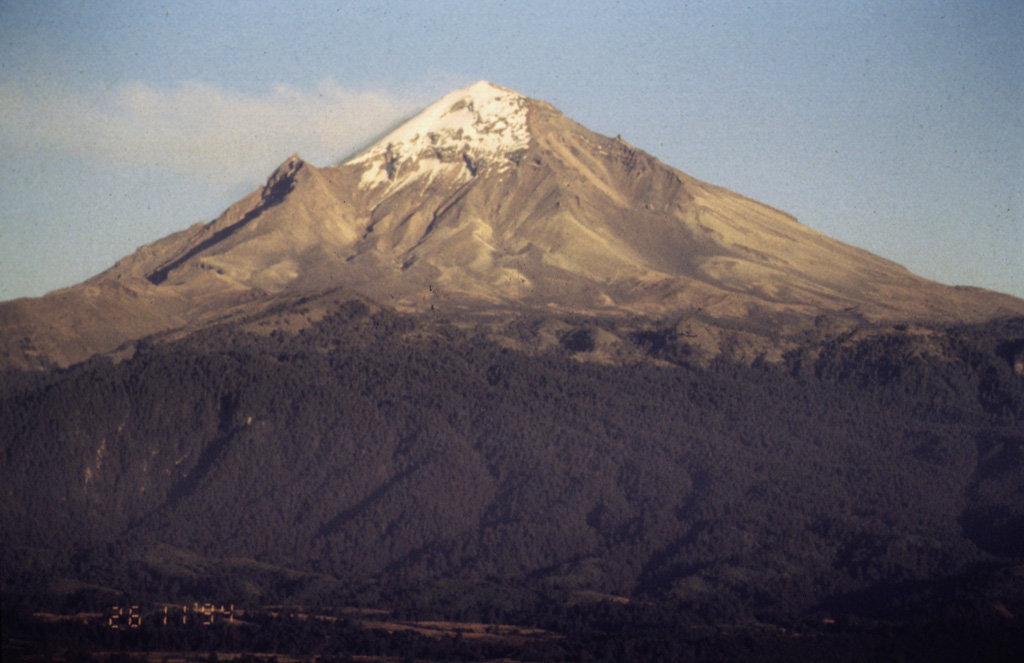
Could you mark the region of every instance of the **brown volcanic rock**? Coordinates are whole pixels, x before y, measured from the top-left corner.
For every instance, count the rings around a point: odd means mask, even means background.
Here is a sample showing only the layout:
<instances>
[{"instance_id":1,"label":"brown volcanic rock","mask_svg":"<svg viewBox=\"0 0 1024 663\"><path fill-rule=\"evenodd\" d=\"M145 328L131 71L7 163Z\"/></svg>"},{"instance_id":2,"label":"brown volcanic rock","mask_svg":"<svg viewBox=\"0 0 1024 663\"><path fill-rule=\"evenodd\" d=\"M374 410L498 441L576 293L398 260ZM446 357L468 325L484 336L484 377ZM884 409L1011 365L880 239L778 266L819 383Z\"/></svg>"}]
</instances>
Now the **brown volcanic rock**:
<instances>
[{"instance_id":1,"label":"brown volcanic rock","mask_svg":"<svg viewBox=\"0 0 1024 663\"><path fill-rule=\"evenodd\" d=\"M85 283L35 299L0 303L0 364L24 368L67 365L150 334L211 321L272 299L344 286L402 310L466 314L534 310L574 314L671 318L699 314L702 320L787 320L802 328L824 313L849 320L938 322L969 321L1024 314L1024 300L980 289L947 287L918 277L896 264L813 231L783 212L689 177L624 142L592 133L546 104L483 82L447 96L346 164L319 169L293 155L274 172L263 187L232 206L211 224L199 224L142 248Z\"/></svg>"}]
</instances>

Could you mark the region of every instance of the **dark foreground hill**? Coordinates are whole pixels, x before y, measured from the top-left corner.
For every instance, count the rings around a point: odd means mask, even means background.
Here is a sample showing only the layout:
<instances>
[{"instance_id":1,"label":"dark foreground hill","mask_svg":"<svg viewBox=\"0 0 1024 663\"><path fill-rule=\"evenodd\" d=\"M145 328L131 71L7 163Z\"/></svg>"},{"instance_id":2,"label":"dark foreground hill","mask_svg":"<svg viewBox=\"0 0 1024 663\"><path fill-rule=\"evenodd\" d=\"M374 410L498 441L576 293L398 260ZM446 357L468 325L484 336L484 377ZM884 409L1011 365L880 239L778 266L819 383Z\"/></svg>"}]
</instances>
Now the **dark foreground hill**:
<instances>
[{"instance_id":1,"label":"dark foreground hill","mask_svg":"<svg viewBox=\"0 0 1024 663\"><path fill-rule=\"evenodd\" d=\"M334 293L291 304L290 315L309 315L304 330L285 332L273 312L159 343L141 344L132 358L116 363L103 357L55 374L6 374L1 402L3 595L101 603L111 590L154 601L212 600L256 604L279 601L417 606L433 615L483 605L504 610L604 596L681 609L688 619L719 624L794 623L808 619L907 619L924 615L982 620L1024 619L1024 354L1024 320L937 329L876 327L791 353L781 364L738 364L722 358L706 366L689 365L678 340L652 333L634 335L638 350L657 360L613 366L579 362L572 355L602 320L580 320L556 348L535 354L501 347L487 335L378 308L360 299Z\"/></svg>"},{"instance_id":2,"label":"dark foreground hill","mask_svg":"<svg viewBox=\"0 0 1024 663\"><path fill-rule=\"evenodd\" d=\"M483 82L445 96L362 154L338 166L318 169L295 156L221 216L146 245L88 281L40 298L0 303L0 469L4 658L89 660L92 649L159 651L240 652L370 660L861 660L866 659L983 660L1024 645L1024 303L1008 295L931 283L888 261L824 236L782 212L687 176L622 141L594 134L541 101Z\"/></svg>"}]
</instances>

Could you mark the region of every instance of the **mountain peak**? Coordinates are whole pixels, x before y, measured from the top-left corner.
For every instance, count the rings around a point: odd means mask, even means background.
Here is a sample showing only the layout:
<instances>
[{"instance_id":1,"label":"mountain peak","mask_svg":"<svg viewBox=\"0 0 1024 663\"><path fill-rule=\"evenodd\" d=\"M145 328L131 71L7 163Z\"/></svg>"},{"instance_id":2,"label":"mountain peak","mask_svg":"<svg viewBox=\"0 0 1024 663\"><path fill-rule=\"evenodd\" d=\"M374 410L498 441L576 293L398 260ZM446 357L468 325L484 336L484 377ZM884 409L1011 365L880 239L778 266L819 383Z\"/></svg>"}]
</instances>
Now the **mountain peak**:
<instances>
[{"instance_id":1,"label":"mountain peak","mask_svg":"<svg viewBox=\"0 0 1024 663\"><path fill-rule=\"evenodd\" d=\"M531 139L526 119L528 98L514 91L482 80L472 85L449 93L388 135L365 152L347 163L353 165L367 165L361 180L361 186L368 189L387 184L393 190L410 181L424 177L432 180L441 173L453 175L460 180L469 180L479 168L487 166L505 168L511 165L510 156L527 148Z\"/></svg>"},{"instance_id":2,"label":"mountain peak","mask_svg":"<svg viewBox=\"0 0 1024 663\"><path fill-rule=\"evenodd\" d=\"M297 153L293 153L290 157L283 162L269 177L263 189L263 196L266 198L280 193L283 186L293 178L296 172L306 165L304 161Z\"/></svg>"},{"instance_id":3,"label":"mountain peak","mask_svg":"<svg viewBox=\"0 0 1024 663\"><path fill-rule=\"evenodd\" d=\"M620 141L596 134L544 103L482 80L444 96L357 157L340 166L318 169L292 154L269 177L266 184L231 206L213 222L193 226L152 243L85 283L34 302L0 305L0 366L67 365L150 334L197 328L281 298L344 287L401 311L512 320L525 312L643 319L696 319L714 329L692 341L714 357L737 327L770 330L771 338L748 346L777 357L808 330L826 324L846 330L866 322L896 320L929 322L983 320L1024 313L1024 301L1006 295L951 288L927 281L886 260L813 231L786 214L732 192L697 180ZM693 340L699 333L684 325L678 332Z\"/></svg>"}]
</instances>

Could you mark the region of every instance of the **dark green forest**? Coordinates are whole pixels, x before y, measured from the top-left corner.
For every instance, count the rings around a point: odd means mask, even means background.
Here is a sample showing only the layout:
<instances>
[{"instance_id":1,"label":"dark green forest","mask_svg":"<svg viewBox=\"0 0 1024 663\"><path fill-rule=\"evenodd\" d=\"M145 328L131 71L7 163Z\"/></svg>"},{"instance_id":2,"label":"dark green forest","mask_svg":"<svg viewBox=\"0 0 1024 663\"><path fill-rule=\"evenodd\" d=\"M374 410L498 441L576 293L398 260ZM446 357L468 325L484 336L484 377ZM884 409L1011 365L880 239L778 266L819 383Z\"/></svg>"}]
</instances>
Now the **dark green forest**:
<instances>
[{"instance_id":1,"label":"dark green forest","mask_svg":"<svg viewBox=\"0 0 1024 663\"><path fill-rule=\"evenodd\" d=\"M1024 319L931 330L925 335L896 327L821 341L790 353L782 363L720 360L693 365L680 339L636 340L649 359L618 366L580 362L579 333L567 333L559 349L536 353L516 351L469 327L408 317L351 299L299 332L226 323L179 339L140 343L130 360L95 359L61 372L2 375L0 402L4 622L31 632L30 609L95 610L116 595L144 601L221 601L253 606L275 603L382 608L404 617L534 624L577 639L535 655L533 660L563 659L670 660L685 648L698 661L697 636L662 652L684 626L801 629L840 629L829 642L856 661L864 650L838 644L871 625L869 640L881 649L894 628L911 628L914 640L1020 642L1024 605L1024 380L1016 366L1024 351ZM740 644L716 630L704 660ZM627 641L649 649L649 656L615 650ZM758 638L736 655L757 658Z\"/></svg>"}]
</instances>

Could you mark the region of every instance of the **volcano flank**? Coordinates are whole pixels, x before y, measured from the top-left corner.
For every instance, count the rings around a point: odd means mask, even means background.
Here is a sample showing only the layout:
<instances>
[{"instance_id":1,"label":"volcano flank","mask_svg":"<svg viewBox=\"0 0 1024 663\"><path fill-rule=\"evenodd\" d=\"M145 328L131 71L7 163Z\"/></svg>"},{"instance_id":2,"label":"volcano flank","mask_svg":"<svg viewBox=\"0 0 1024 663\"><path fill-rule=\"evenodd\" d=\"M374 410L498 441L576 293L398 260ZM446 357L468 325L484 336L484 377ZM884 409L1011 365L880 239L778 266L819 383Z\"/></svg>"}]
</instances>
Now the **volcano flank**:
<instances>
[{"instance_id":1,"label":"volcano flank","mask_svg":"<svg viewBox=\"0 0 1024 663\"><path fill-rule=\"evenodd\" d=\"M622 141L593 133L546 104L483 81L445 96L361 154L336 167L317 168L293 154L269 178L267 183L208 224L194 226L144 247L84 283L37 299L1 304L3 362L15 367L65 366L152 334L200 326L240 307L259 305L279 296L307 294L345 287L399 311L502 319L528 311L550 314L699 321L704 336L719 338L723 326L768 325L777 337L804 331L822 314L842 328L878 321L942 322L975 321L1024 314L1022 300L978 289L948 287L917 277L898 265L815 232L783 212L689 177ZM720 339L703 344L700 351L712 357L721 351ZM777 342L750 351L778 358Z\"/></svg>"},{"instance_id":2,"label":"volcano flank","mask_svg":"<svg viewBox=\"0 0 1024 663\"><path fill-rule=\"evenodd\" d=\"M5 661L10 641L30 654L19 660L92 660L90 651L145 649L258 654L306 660L876 660L882 650L915 660L1017 660L1024 638L1024 301L1001 293L931 283L892 262L814 231L784 212L690 177L623 141L592 133L546 103L482 81L446 96L343 164L320 168L291 155L258 188L218 216L142 247L86 282L36 298L0 303L0 499ZM204 614L210 622L175 624L166 631L167 615ZM245 618L213 626L234 607L245 606Z\"/></svg>"}]
</instances>

